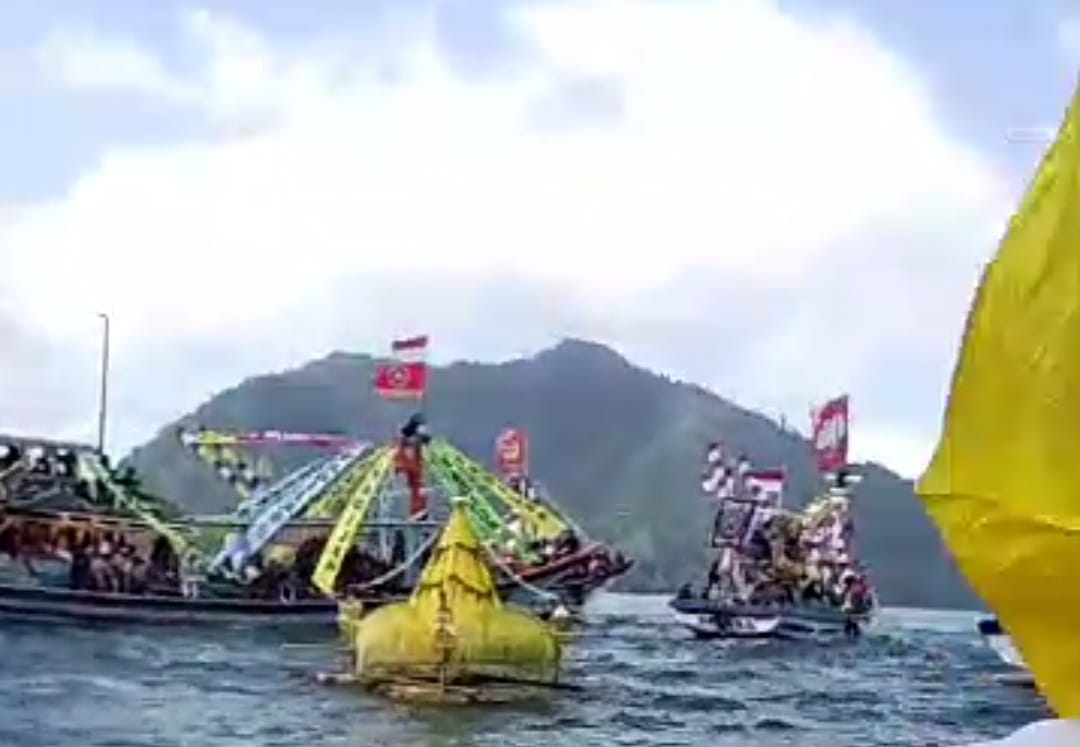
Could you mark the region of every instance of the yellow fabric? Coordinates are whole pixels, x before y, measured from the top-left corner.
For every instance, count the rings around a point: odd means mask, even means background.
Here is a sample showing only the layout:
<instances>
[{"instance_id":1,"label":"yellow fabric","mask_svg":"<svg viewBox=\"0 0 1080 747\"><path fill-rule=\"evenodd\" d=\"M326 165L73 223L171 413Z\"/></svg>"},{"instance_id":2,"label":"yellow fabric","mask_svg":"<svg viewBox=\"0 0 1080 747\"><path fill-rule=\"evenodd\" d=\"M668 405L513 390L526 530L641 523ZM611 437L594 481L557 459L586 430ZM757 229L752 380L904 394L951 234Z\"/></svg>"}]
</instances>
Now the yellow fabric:
<instances>
[{"instance_id":1,"label":"yellow fabric","mask_svg":"<svg viewBox=\"0 0 1080 747\"><path fill-rule=\"evenodd\" d=\"M352 466L347 473L334 482L329 489L303 513L304 518L311 519L329 519L341 514L359 484L364 478L369 470L384 457L384 453L388 448L384 447L373 451Z\"/></svg>"},{"instance_id":2,"label":"yellow fabric","mask_svg":"<svg viewBox=\"0 0 1080 747\"><path fill-rule=\"evenodd\" d=\"M1056 712L1063 718L1080 718L1080 583L1080 471L1076 464L1080 442L1080 107L1079 88L1056 140L1044 160L977 292L954 376L940 443L917 489L966 577L1000 618Z\"/></svg>"},{"instance_id":3,"label":"yellow fabric","mask_svg":"<svg viewBox=\"0 0 1080 747\"><path fill-rule=\"evenodd\" d=\"M312 583L327 596L333 596L338 575L346 554L352 546L376 496L389 477L393 461L393 449L385 446L377 455L371 465L355 485L343 512L333 529L312 576Z\"/></svg>"},{"instance_id":4,"label":"yellow fabric","mask_svg":"<svg viewBox=\"0 0 1080 747\"><path fill-rule=\"evenodd\" d=\"M461 504L455 505L432 556L409 600L374 610L355 625L354 648L357 674L366 677L397 675L425 678L436 678L441 662L447 662L446 673L449 680L475 675L491 675L548 681L556 678L562 654L558 634L539 619L501 604L492 575L481 558L482 550ZM450 630L447 638L441 638L440 630Z\"/></svg>"}]
</instances>

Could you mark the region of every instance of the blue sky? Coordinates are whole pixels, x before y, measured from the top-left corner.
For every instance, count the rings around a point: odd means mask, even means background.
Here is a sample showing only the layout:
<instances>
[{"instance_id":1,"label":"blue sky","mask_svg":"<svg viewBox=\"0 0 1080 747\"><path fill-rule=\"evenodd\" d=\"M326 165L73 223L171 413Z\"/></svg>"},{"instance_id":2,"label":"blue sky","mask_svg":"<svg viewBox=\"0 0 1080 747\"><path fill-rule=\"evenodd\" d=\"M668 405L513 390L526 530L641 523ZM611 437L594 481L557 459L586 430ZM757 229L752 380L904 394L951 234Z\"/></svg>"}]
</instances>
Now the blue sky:
<instances>
[{"instance_id":1,"label":"blue sky","mask_svg":"<svg viewBox=\"0 0 1080 747\"><path fill-rule=\"evenodd\" d=\"M959 328L977 269L1046 144L1022 128L1055 127L1072 91L1080 54L1080 21L1062 0L970 4L891 0L688 0L568 3L518 2L218 2L209 12L187 2L128 0L79 6L19 2L0 7L0 94L10 115L0 120L0 297L25 360L0 379L13 394L0 399L0 417L25 429L92 434L94 307L114 310L119 341L114 448L126 448L240 376L296 363L334 348L377 348L393 333L376 307L356 308L357 287L388 305L417 285L457 298L454 314L417 304L397 324L435 331L441 356L500 357L536 350L563 333L599 337L640 361L797 421L812 398L851 389L867 455L914 474L933 437ZM432 259L442 276L356 258L360 247L394 245L414 254L457 243L466 262ZM217 268L260 277L271 301L246 289L214 311L184 312L185 299L227 296L225 279L203 285L193 279ZM344 197L358 171L370 176L366 200L380 207L379 221L356 221ZM796 384L791 370L826 347L847 352ZM322 272L288 265L286 257L304 256L325 227ZM762 195L787 173L781 158L768 156L779 137L798 185L779 189L775 205ZM64 295L49 300L37 288L40 272L63 278ZM739 187L755 152L766 154L760 185ZM405 223L438 224L434 237L409 224L401 239L388 214L401 209ZM847 163L844 139L861 141L854 160L883 162L878 170ZM564 193L579 188L594 204L584 216ZM697 36L690 15L715 23L715 39ZM710 148L709 128L747 145ZM504 215L537 225L523 238ZM73 370L87 385L58 391ZM627 205L657 206L647 221ZM47 391L50 409L26 405ZM744 231L734 239L724 232L731 219ZM531 246L509 262L506 246ZM553 265L589 260L575 272Z\"/></svg>"}]
</instances>

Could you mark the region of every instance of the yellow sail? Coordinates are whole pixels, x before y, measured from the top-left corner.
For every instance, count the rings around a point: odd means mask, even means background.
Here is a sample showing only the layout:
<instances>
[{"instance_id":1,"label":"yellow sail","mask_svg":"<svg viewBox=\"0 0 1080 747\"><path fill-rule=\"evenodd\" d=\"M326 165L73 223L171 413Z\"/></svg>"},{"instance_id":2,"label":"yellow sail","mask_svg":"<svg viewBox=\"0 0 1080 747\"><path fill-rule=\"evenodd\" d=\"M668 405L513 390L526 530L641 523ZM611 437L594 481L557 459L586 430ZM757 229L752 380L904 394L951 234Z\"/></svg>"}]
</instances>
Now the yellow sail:
<instances>
[{"instance_id":1,"label":"yellow sail","mask_svg":"<svg viewBox=\"0 0 1080 747\"><path fill-rule=\"evenodd\" d=\"M1080 717L1080 470L1080 92L1078 88L1060 130L984 276L971 311L946 410L942 435L932 461L916 487L966 577L1001 619L1052 706L1063 719Z\"/></svg>"},{"instance_id":2,"label":"yellow sail","mask_svg":"<svg viewBox=\"0 0 1080 747\"><path fill-rule=\"evenodd\" d=\"M355 623L353 644L356 674L362 678L403 677L434 680L457 681L484 675L536 681L553 681L557 676L562 651L557 633L541 620L501 603L492 575L482 559L482 550L460 501L456 503L431 558L409 600L379 608Z\"/></svg>"}]
</instances>

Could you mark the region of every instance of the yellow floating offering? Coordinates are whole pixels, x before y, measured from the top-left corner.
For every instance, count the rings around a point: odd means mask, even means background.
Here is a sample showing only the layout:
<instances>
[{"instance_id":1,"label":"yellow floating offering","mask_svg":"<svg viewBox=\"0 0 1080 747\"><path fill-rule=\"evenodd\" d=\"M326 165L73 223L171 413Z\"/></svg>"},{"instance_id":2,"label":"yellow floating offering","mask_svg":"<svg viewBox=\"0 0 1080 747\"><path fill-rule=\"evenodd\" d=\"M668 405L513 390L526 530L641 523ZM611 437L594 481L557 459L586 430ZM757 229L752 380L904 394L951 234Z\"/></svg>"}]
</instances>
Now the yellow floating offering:
<instances>
[{"instance_id":1,"label":"yellow floating offering","mask_svg":"<svg viewBox=\"0 0 1080 747\"><path fill-rule=\"evenodd\" d=\"M440 690L454 685L465 700L482 700L481 696L471 697L468 688L485 683L545 685L557 682L562 653L558 633L537 617L503 604L483 555L485 551L478 541L461 501L455 501L450 518L409 601L383 606L351 624L355 682L393 687L407 695L418 688L430 696L431 692L423 683L434 683Z\"/></svg>"},{"instance_id":2,"label":"yellow floating offering","mask_svg":"<svg viewBox=\"0 0 1080 747\"><path fill-rule=\"evenodd\" d=\"M1038 686L1061 718L1080 718L1080 586L1075 575L1080 564L1080 471L1077 467L1077 450L1080 445L1080 93L1078 89L1054 144L1047 153L994 258L986 270L973 305L953 381L939 446L917 489L964 574L998 616L1033 673Z\"/></svg>"}]
</instances>

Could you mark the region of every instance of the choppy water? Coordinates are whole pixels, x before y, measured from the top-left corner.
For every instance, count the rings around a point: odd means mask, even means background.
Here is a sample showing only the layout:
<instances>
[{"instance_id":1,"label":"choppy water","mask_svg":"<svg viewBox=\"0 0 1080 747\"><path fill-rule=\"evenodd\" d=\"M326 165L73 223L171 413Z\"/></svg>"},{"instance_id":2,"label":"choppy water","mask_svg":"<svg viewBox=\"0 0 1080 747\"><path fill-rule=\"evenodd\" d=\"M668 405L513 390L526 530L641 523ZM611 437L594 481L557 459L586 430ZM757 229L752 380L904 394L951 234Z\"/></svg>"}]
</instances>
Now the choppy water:
<instances>
[{"instance_id":1,"label":"choppy water","mask_svg":"<svg viewBox=\"0 0 1080 747\"><path fill-rule=\"evenodd\" d=\"M600 599L590 613L594 621L573 647L567 679L585 685L585 693L561 694L529 706L452 709L409 707L312 683L311 673L334 668L335 654L283 632L127 630L0 624L0 745L7 747L188 747L486 745L498 746L761 745L951 745L1007 733L1048 713L1035 694L988 681L1001 668L973 631L973 615L898 610L886 613L875 631L861 640L828 645L777 643L730 645L694 641L668 622L661 599L614 596Z\"/></svg>"}]
</instances>

